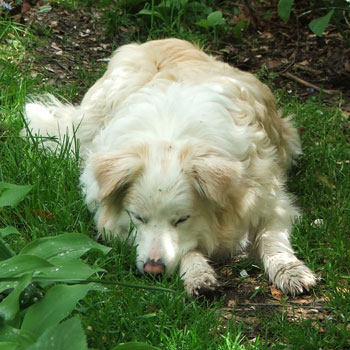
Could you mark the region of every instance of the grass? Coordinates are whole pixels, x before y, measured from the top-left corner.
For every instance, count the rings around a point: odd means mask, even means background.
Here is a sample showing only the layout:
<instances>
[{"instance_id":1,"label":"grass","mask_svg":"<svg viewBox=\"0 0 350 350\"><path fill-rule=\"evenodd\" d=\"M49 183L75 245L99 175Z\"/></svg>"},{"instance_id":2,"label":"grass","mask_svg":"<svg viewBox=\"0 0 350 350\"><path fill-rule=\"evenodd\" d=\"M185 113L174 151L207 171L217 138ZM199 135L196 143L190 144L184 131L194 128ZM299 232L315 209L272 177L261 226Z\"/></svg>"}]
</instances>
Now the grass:
<instances>
[{"instance_id":1,"label":"grass","mask_svg":"<svg viewBox=\"0 0 350 350\"><path fill-rule=\"evenodd\" d=\"M293 317L283 308L269 309L258 308L242 317L233 309L227 312L222 310L223 299L212 302L187 298L184 293L182 283L177 275L162 281L139 277L134 266L135 251L117 240L108 243L114 249L106 256L94 253L84 257L90 264L104 268L103 279L107 280L160 286L173 289L173 294L120 287L112 288L110 292L102 293L93 290L78 304L74 313L80 315L90 348L110 350L119 343L136 340L146 342L162 349L172 350L217 349L221 350L268 349L349 349L349 338L350 306L349 302L350 254L349 232L350 228L350 167L348 163L350 152L350 134L344 128L346 117L337 109L323 104L323 95L316 95L303 104L292 95L282 91L276 91L279 104L284 107L286 113L295 115L295 121L301 131L304 153L292 170L288 186L297 198L304 215L294 229L293 244L298 254L321 278L319 284L311 293L323 300L322 309L313 312L323 313L323 317L314 318L307 314L304 318ZM54 155L39 150L37 143L29 143L18 136L23 124L21 116L26 95L53 90L51 86L43 84L44 75L31 75L32 52L30 48L35 36L20 26L2 20L0 29L0 181L33 185L32 192L14 209L6 208L1 211L1 227L11 225L17 228L21 235L12 235L9 242L14 250L18 251L27 243L36 238L54 235L64 232L80 232L93 237L95 233L92 218L84 204L79 188L79 169L75 158L67 156L66 149ZM90 85L95 77L82 73L77 86L63 87L57 93L69 99L74 98L79 84ZM247 296L248 302L257 291L251 290ZM322 219L322 225L315 224L316 219ZM262 287L261 294L270 292ZM254 317L254 324L247 322ZM297 316L297 305L293 311ZM239 268L232 265L232 271ZM231 315L224 318L223 313Z\"/></svg>"}]
</instances>

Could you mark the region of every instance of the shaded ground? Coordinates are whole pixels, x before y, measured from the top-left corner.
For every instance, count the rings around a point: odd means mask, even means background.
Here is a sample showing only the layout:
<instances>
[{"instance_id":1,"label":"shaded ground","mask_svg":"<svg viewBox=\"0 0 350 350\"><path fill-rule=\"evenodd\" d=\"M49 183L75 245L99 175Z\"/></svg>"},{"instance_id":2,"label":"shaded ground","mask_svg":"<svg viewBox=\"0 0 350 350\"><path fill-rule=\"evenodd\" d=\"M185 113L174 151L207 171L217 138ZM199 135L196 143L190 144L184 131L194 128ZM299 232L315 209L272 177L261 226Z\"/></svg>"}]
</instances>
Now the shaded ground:
<instances>
[{"instance_id":1,"label":"shaded ground","mask_svg":"<svg viewBox=\"0 0 350 350\"><path fill-rule=\"evenodd\" d=\"M242 43L230 37L222 38L218 45L218 49L211 47L206 48L221 56L226 61L244 70L255 72L266 66L266 74L273 73L275 83L277 88L285 88L303 100L322 89L324 101L332 105L340 106L345 113L350 112L350 45L346 45L345 41L333 25L329 25L323 37L318 37L309 30L307 24L311 18L304 18L302 23L297 23L292 19L286 25L279 19L277 14L271 15L267 20L263 19L267 9L264 7L248 10L243 1L236 1L234 5L241 4L241 14L235 21L243 20L251 22L249 29L245 30ZM101 20L102 14L95 9L68 11L51 4L52 8L49 12L40 12L36 6L25 7L25 13L15 15L20 20L27 25L35 28L37 33L42 34L45 39L35 50L42 60L35 67L51 79L50 83L64 80L66 82L78 80L80 71L94 72L99 71L97 67L109 56L114 48L110 40L106 39L104 33L105 29ZM222 9L225 17L233 17L229 9ZM118 43L123 43L123 31ZM35 4L36 0L24 1Z\"/></svg>"},{"instance_id":2,"label":"shaded ground","mask_svg":"<svg viewBox=\"0 0 350 350\"><path fill-rule=\"evenodd\" d=\"M319 282L319 290L317 294L307 293L295 297L287 296L270 284L261 269L257 267L252 267L247 265L248 272L244 269L238 268L246 259L246 257L237 257L238 260L228 266L219 267L218 272L225 285L222 291L225 296L225 302L223 308L219 310L222 320L223 328L225 325L225 320L233 319L244 328L244 333L250 341L254 341L257 334L262 334L263 323L268 323L271 318L278 314L282 317L287 318L289 322L296 322L302 320L309 320L318 329L323 333L322 321L326 319L332 319L331 310L324 305L326 298L323 294L321 282Z\"/></svg>"},{"instance_id":3,"label":"shaded ground","mask_svg":"<svg viewBox=\"0 0 350 350\"><path fill-rule=\"evenodd\" d=\"M241 6L243 15L253 24L249 30L249 34L245 39L243 45L227 44L224 58L235 63L239 68L251 71L256 71L263 65L276 74L276 83L281 87L291 88L298 93L300 98L308 97L312 93L322 88L326 92L323 97L331 103L339 104L345 110L350 111L349 99L350 95L350 46L332 24L328 26L322 37L318 37L309 30L308 25L315 15L302 17L297 21L294 15L286 25L279 18L275 11L268 19L264 20L264 16L267 10L265 2L252 1L250 6L257 6L248 10L245 5L247 1ZM343 93L343 100L339 102L339 93ZM349 39L349 29L344 35ZM302 3L302 1L295 1L295 6ZM299 8L299 13L304 10Z\"/></svg>"},{"instance_id":4,"label":"shaded ground","mask_svg":"<svg viewBox=\"0 0 350 350\"><path fill-rule=\"evenodd\" d=\"M241 44L222 42L218 53L227 61L242 69L256 72L264 65L277 76L274 82L277 88L287 88L303 100L322 87L328 90L324 95L324 99L330 104L340 106L346 115L350 110L350 48L346 47L341 36L332 28L320 39L304 28L297 31L292 28L293 24L282 26L280 21L258 22L252 17L254 24L247 37ZM65 85L73 82L82 81L81 74L99 74L101 65L105 66L105 59L110 56L113 47L112 43L106 40L100 19L101 13L83 10L69 11L52 5L52 9L47 12L41 12L31 5L23 15L17 14L26 25L34 27L39 35L38 40L33 49L39 59L33 62L32 74L42 73L51 85ZM277 312L284 312L290 321L301 319L310 319L322 329L322 320L330 317L330 310L323 306L324 298L321 291L316 295L310 294L292 298L281 295L274 287L269 285L259 268L254 268L245 273L227 266L220 266L219 273L226 284L223 290L226 298L224 306L221 311L223 320L234 317L238 323L243 320L250 327L246 334L250 334L253 340L257 328L261 327L261 318L256 314L263 314L267 318ZM82 85L77 100L88 87ZM338 97L342 91L342 100ZM247 18L252 15L248 11Z\"/></svg>"}]
</instances>

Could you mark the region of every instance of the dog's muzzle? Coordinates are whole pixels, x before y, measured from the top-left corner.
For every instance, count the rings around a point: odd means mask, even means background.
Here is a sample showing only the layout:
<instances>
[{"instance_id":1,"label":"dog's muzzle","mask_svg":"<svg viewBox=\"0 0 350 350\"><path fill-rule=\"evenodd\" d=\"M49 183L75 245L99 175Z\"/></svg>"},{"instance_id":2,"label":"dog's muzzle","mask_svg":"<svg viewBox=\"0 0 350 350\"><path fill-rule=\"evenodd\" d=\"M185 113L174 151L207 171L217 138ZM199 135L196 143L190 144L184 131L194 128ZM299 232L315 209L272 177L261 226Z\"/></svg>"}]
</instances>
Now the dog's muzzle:
<instances>
[{"instance_id":1,"label":"dog's muzzle","mask_svg":"<svg viewBox=\"0 0 350 350\"><path fill-rule=\"evenodd\" d=\"M144 273L147 273L157 275L163 274L165 271L165 265L163 264L161 260L148 259L146 263L144 265Z\"/></svg>"}]
</instances>

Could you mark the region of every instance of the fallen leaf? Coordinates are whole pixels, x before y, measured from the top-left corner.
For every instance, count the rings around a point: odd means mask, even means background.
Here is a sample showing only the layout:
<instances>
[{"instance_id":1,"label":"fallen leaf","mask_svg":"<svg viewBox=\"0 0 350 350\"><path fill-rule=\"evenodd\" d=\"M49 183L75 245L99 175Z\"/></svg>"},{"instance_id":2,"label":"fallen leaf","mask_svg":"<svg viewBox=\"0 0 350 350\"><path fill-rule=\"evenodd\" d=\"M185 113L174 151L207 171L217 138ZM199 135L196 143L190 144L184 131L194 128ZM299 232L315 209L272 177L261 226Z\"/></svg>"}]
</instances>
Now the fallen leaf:
<instances>
[{"instance_id":1,"label":"fallen leaf","mask_svg":"<svg viewBox=\"0 0 350 350\"><path fill-rule=\"evenodd\" d=\"M281 291L277 289L275 285L271 285L270 288L271 294L274 299L278 301L281 301L282 297L282 295L283 295Z\"/></svg>"},{"instance_id":2,"label":"fallen leaf","mask_svg":"<svg viewBox=\"0 0 350 350\"><path fill-rule=\"evenodd\" d=\"M56 49L56 54L58 55L62 55L63 53L62 49L54 42L52 42L51 46L55 51Z\"/></svg>"},{"instance_id":3,"label":"fallen leaf","mask_svg":"<svg viewBox=\"0 0 350 350\"><path fill-rule=\"evenodd\" d=\"M245 269L244 268L241 272L240 270L240 275L242 278L246 278L250 276L249 275Z\"/></svg>"},{"instance_id":4,"label":"fallen leaf","mask_svg":"<svg viewBox=\"0 0 350 350\"><path fill-rule=\"evenodd\" d=\"M227 305L229 308L233 308L237 305L237 301L233 299L232 299L228 301Z\"/></svg>"},{"instance_id":5,"label":"fallen leaf","mask_svg":"<svg viewBox=\"0 0 350 350\"><path fill-rule=\"evenodd\" d=\"M152 306L154 305L148 304L148 306L151 311L151 312L156 313L157 313L157 311L156 307Z\"/></svg>"},{"instance_id":6,"label":"fallen leaf","mask_svg":"<svg viewBox=\"0 0 350 350\"><path fill-rule=\"evenodd\" d=\"M336 187L335 185L328 180L326 176L322 175L323 174L316 173L316 175L317 179L327 187L331 189L335 189Z\"/></svg>"}]
</instances>

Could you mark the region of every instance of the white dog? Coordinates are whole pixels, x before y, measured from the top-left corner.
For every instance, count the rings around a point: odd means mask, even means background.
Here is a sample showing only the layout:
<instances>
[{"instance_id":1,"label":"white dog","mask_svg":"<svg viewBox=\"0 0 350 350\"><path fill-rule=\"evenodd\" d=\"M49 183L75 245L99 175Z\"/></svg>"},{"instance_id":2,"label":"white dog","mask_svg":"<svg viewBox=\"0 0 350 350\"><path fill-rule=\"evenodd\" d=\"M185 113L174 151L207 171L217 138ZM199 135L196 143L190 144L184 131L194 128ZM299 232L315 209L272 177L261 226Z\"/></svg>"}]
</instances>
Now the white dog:
<instances>
[{"instance_id":1,"label":"white dog","mask_svg":"<svg viewBox=\"0 0 350 350\"><path fill-rule=\"evenodd\" d=\"M283 291L294 295L315 285L315 276L294 254L289 239L293 220L298 214L292 198L285 190L286 170L293 158L301 152L298 134L288 118L281 118L270 90L251 74L243 72L213 58L187 42L175 39L166 39L147 43L126 45L117 50L110 61L106 72L87 93L79 106L63 104L51 97L25 105L28 127L34 135L62 137L75 133L80 142L82 161L81 183L89 209L93 212L99 232L125 239L131 236L137 247L137 267L143 273L172 273L178 266L188 294L197 294L203 289L213 289L217 284L216 274L207 260L228 257L249 245L262 261L270 280ZM135 227L130 233L131 221Z\"/></svg>"}]
</instances>

